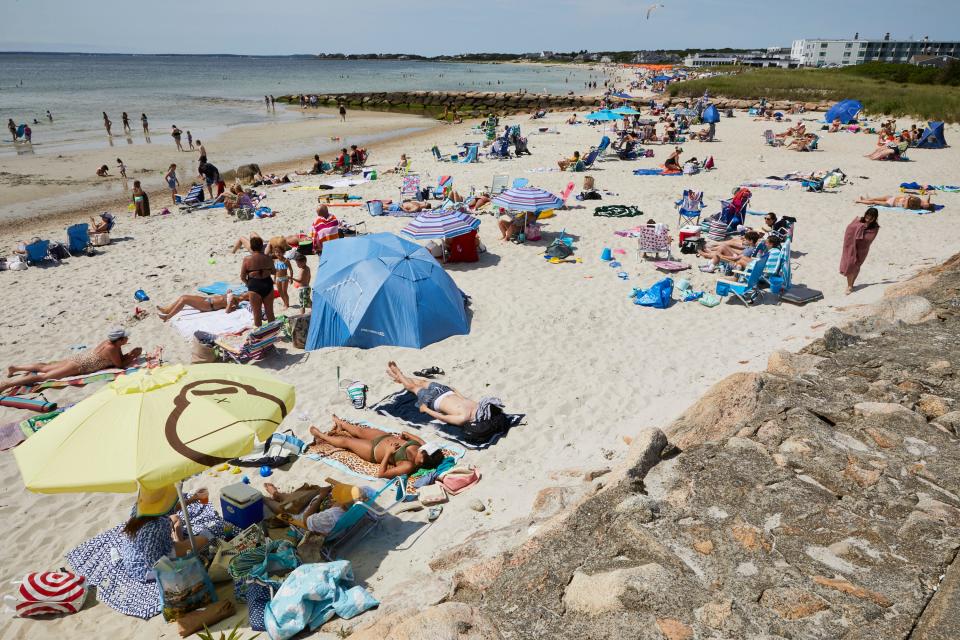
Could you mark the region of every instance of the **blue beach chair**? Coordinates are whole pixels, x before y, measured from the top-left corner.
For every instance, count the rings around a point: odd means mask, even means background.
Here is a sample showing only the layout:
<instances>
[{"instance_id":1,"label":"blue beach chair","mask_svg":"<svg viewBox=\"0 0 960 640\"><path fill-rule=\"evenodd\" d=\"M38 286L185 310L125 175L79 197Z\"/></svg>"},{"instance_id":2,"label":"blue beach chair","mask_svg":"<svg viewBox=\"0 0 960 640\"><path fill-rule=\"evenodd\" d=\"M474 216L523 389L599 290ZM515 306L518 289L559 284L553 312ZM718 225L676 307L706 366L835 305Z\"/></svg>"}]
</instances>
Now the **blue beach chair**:
<instances>
[{"instance_id":1,"label":"blue beach chair","mask_svg":"<svg viewBox=\"0 0 960 640\"><path fill-rule=\"evenodd\" d=\"M27 263L33 265L37 265L46 260L50 260L55 262L59 262L49 254L49 249L50 241L37 239L24 247L27 254L26 259Z\"/></svg>"},{"instance_id":2,"label":"blue beach chair","mask_svg":"<svg viewBox=\"0 0 960 640\"><path fill-rule=\"evenodd\" d=\"M90 244L89 231L89 226L85 223L78 223L66 228L68 239L68 250L73 255L78 255L84 252Z\"/></svg>"},{"instance_id":3,"label":"blue beach chair","mask_svg":"<svg viewBox=\"0 0 960 640\"><path fill-rule=\"evenodd\" d=\"M723 297L732 294L738 298L746 306L752 306L762 298L763 293L759 286L764 274L769 256L769 252L752 261L745 281L734 281L722 279L717 282L716 289L716 295Z\"/></svg>"},{"instance_id":4,"label":"blue beach chair","mask_svg":"<svg viewBox=\"0 0 960 640\"><path fill-rule=\"evenodd\" d=\"M407 476L400 476L388 482L373 495L364 501L355 503L338 519L333 529L325 536L323 549L323 553L330 561L334 560L336 551L344 547L347 543L359 541L369 533L391 509L405 501ZM395 491L394 501L386 507L379 506L377 501L380 496L388 492L392 487Z\"/></svg>"},{"instance_id":5,"label":"blue beach chair","mask_svg":"<svg viewBox=\"0 0 960 640\"><path fill-rule=\"evenodd\" d=\"M479 145L469 145L466 150L466 154L463 158L459 160L459 163L473 163L478 162Z\"/></svg>"},{"instance_id":6,"label":"blue beach chair","mask_svg":"<svg viewBox=\"0 0 960 640\"><path fill-rule=\"evenodd\" d=\"M703 192L696 192L691 189L687 189L683 191L681 198L674 203L678 210L678 228L684 226L685 223L699 225L701 215L703 207Z\"/></svg>"}]
</instances>

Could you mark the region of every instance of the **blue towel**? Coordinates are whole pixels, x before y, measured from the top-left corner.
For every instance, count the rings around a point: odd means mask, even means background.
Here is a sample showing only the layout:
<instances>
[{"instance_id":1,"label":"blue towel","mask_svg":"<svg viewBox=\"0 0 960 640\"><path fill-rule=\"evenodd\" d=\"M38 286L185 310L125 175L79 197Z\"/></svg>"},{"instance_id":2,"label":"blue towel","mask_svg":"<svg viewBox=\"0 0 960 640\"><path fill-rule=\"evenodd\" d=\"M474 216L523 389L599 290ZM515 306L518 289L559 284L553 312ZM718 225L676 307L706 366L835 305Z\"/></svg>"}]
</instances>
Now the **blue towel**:
<instances>
[{"instance_id":1,"label":"blue towel","mask_svg":"<svg viewBox=\"0 0 960 640\"><path fill-rule=\"evenodd\" d=\"M305 629L313 631L336 615L344 619L350 619L369 609L379 606L379 602L364 588L353 584L354 578L350 562L345 560L326 563L309 563L296 568L286 578L264 611L266 629L271 640L288 640Z\"/></svg>"},{"instance_id":2,"label":"blue towel","mask_svg":"<svg viewBox=\"0 0 960 640\"><path fill-rule=\"evenodd\" d=\"M208 295L225 295L228 289L231 289L235 295L242 295L248 291L247 287L241 284L231 284L221 281L217 281L210 284L198 288L199 291Z\"/></svg>"},{"instance_id":3,"label":"blue towel","mask_svg":"<svg viewBox=\"0 0 960 640\"><path fill-rule=\"evenodd\" d=\"M638 175L645 176L649 175L664 176L679 176L684 174L682 172L670 173L665 173L662 168L658 169L637 169L633 171L634 175Z\"/></svg>"}]
</instances>

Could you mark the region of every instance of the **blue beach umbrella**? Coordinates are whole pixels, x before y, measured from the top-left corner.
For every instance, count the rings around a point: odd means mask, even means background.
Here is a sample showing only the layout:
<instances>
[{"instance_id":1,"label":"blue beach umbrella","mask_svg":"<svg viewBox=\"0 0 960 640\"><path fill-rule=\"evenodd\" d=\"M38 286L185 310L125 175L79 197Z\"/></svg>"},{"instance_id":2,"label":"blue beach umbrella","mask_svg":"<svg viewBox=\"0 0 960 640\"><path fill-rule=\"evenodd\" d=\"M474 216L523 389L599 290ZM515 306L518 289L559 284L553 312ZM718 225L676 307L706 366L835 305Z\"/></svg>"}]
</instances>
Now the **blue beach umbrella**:
<instances>
[{"instance_id":1,"label":"blue beach umbrella","mask_svg":"<svg viewBox=\"0 0 960 640\"><path fill-rule=\"evenodd\" d=\"M609 121L620 120L624 116L607 109L598 111L588 114L585 118L586 120L595 121Z\"/></svg>"},{"instance_id":2,"label":"blue beach umbrella","mask_svg":"<svg viewBox=\"0 0 960 640\"><path fill-rule=\"evenodd\" d=\"M426 249L390 233L379 233L336 240L325 244L313 286L313 305L306 343L306 350L343 346L365 348L392 345L419 349L450 336L469 334L469 326L462 293L450 276Z\"/></svg>"},{"instance_id":3,"label":"blue beach umbrella","mask_svg":"<svg viewBox=\"0 0 960 640\"><path fill-rule=\"evenodd\" d=\"M623 106L612 110L612 112L621 115L639 115L640 112L628 106Z\"/></svg>"}]
</instances>

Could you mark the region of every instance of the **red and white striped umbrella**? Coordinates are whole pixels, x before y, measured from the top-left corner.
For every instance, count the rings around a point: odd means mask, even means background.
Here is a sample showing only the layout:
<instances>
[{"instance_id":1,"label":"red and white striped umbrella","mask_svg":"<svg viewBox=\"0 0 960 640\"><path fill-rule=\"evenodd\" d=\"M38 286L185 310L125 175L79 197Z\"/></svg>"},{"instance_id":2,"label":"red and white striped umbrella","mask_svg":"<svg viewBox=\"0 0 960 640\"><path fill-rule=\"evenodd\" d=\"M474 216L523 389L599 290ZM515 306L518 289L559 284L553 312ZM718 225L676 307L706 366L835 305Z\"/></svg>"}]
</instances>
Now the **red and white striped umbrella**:
<instances>
[{"instance_id":1,"label":"red and white striped umbrella","mask_svg":"<svg viewBox=\"0 0 960 640\"><path fill-rule=\"evenodd\" d=\"M515 211L538 212L560 208L563 204L563 199L547 191L534 187L520 187L506 190L492 199L493 205L501 208Z\"/></svg>"}]
</instances>

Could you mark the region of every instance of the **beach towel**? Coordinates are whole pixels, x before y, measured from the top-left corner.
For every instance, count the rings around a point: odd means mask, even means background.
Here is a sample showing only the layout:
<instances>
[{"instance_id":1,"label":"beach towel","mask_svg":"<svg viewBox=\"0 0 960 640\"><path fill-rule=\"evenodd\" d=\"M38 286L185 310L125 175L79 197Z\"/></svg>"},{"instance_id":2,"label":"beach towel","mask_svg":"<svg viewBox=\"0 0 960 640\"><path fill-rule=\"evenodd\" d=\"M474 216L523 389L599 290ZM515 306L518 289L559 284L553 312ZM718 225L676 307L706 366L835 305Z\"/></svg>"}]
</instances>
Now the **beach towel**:
<instances>
[{"instance_id":1,"label":"beach towel","mask_svg":"<svg viewBox=\"0 0 960 640\"><path fill-rule=\"evenodd\" d=\"M661 168L655 169L637 169L633 171L633 175L646 176L681 176L685 174L681 171L668 172Z\"/></svg>"},{"instance_id":2,"label":"beach towel","mask_svg":"<svg viewBox=\"0 0 960 640\"><path fill-rule=\"evenodd\" d=\"M892 207L884 205L870 205L881 211L909 213L921 215L937 212L943 209L945 205L934 205L934 211L931 211L923 209L908 209L901 207Z\"/></svg>"},{"instance_id":3,"label":"beach towel","mask_svg":"<svg viewBox=\"0 0 960 640\"><path fill-rule=\"evenodd\" d=\"M73 404L66 407L57 408L45 413L28 418L17 423L17 425L24 439L31 437L35 433L62 413Z\"/></svg>"},{"instance_id":4,"label":"beach towel","mask_svg":"<svg viewBox=\"0 0 960 640\"><path fill-rule=\"evenodd\" d=\"M641 216L643 213L637 206L617 205L606 205L606 206L595 207L594 216L599 217L608 217L621 218Z\"/></svg>"},{"instance_id":5,"label":"beach towel","mask_svg":"<svg viewBox=\"0 0 960 640\"><path fill-rule=\"evenodd\" d=\"M120 524L86 541L66 554L65 558L77 574L85 576L89 585L97 587L96 599L119 612L129 616L148 619L161 612L161 601L157 582L141 582L129 576L123 567L120 551L124 535L122 531L124 524ZM223 531L223 521L212 506L194 503L187 506L193 531L207 530L214 533ZM182 519L182 513L178 509L177 513Z\"/></svg>"},{"instance_id":6,"label":"beach towel","mask_svg":"<svg viewBox=\"0 0 960 640\"><path fill-rule=\"evenodd\" d=\"M335 616L350 619L369 609L379 606L379 602L364 588L354 584L354 578L350 562L345 559L326 563L313 563L301 565L289 574L264 610L264 621L267 632L272 640L288 640L305 629L313 631Z\"/></svg>"},{"instance_id":7,"label":"beach towel","mask_svg":"<svg viewBox=\"0 0 960 640\"><path fill-rule=\"evenodd\" d=\"M740 187L749 188L762 188L776 190L785 190L789 188L789 183L784 182L762 181L748 181L740 183Z\"/></svg>"},{"instance_id":8,"label":"beach towel","mask_svg":"<svg viewBox=\"0 0 960 640\"><path fill-rule=\"evenodd\" d=\"M343 450L328 444L313 444L308 447L305 457L328 465L352 476L375 481L382 480L377 476L379 469L379 464L366 461L350 451ZM451 444L443 448L444 456L458 460L464 456L466 452L464 448L455 444ZM399 434L402 430L394 428L370 424L362 420L359 425L376 428L391 433ZM413 485L413 478L408 480L407 489L409 493L416 493L416 489Z\"/></svg>"},{"instance_id":9,"label":"beach towel","mask_svg":"<svg viewBox=\"0 0 960 640\"><path fill-rule=\"evenodd\" d=\"M246 286L242 284L231 284L221 281L217 281L210 284L198 288L199 291L207 295L226 295L228 288L236 295L241 295L247 292L248 290Z\"/></svg>"},{"instance_id":10,"label":"beach towel","mask_svg":"<svg viewBox=\"0 0 960 640\"><path fill-rule=\"evenodd\" d=\"M900 184L901 191L906 192L918 192L922 194L931 191L939 191L951 193L956 193L960 192L960 187L947 185L938 185L922 184L915 182L905 182Z\"/></svg>"},{"instance_id":11,"label":"beach towel","mask_svg":"<svg viewBox=\"0 0 960 640\"><path fill-rule=\"evenodd\" d=\"M26 437L20 427L20 423L16 422L11 422L0 426L0 452L11 449L24 441Z\"/></svg>"},{"instance_id":12,"label":"beach towel","mask_svg":"<svg viewBox=\"0 0 960 640\"><path fill-rule=\"evenodd\" d=\"M226 308L210 312L206 312L190 308L185 308L168 321L186 341L191 341L196 331L202 331L215 335L238 332L253 325L253 317L247 303L243 303L231 313L226 313Z\"/></svg>"},{"instance_id":13,"label":"beach towel","mask_svg":"<svg viewBox=\"0 0 960 640\"><path fill-rule=\"evenodd\" d=\"M402 390L389 395L370 407L370 409L382 415L395 418L407 425L417 428L421 428L428 425L434 427L444 439L455 442L469 449L478 450L486 449L493 445L501 438L505 436L510 429L522 423L526 414L506 414L508 421L507 431L493 435L487 442L476 444L464 440L461 429L433 419L418 410L416 395L405 390Z\"/></svg>"},{"instance_id":14,"label":"beach towel","mask_svg":"<svg viewBox=\"0 0 960 640\"><path fill-rule=\"evenodd\" d=\"M114 368L106 369L89 374L49 380L34 385L29 388L17 387L10 390L13 395L24 395L38 393L45 390L72 387L78 387L102 381L107 382L112 381L120 374L130 374L144 367L152 368L162 364L162 347L157 347L154 351L137 359L132 366L125 369Z\"/></svg>"}]
</instances>

